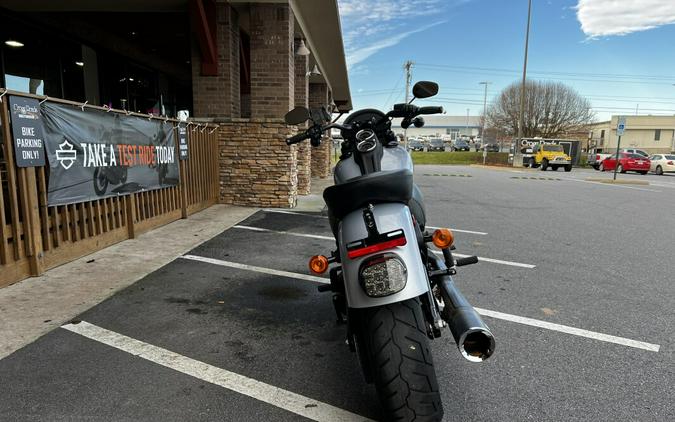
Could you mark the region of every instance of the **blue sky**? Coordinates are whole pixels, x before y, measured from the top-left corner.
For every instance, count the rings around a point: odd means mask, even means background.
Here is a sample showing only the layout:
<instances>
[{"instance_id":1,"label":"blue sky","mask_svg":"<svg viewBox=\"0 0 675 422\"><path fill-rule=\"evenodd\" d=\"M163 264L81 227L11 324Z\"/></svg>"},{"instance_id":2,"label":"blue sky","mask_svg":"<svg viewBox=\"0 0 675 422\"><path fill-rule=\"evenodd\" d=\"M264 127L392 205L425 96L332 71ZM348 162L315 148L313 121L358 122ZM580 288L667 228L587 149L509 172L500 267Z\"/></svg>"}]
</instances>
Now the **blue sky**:
<instances>
[{"instance_id":1,"label":"blue sky","mask_svg":"<svg viewBox=\"0 0 675 422\"><path fill-rule=\"evenodd\" d=\"M386 108L404 98L403 62L413 60L413 81L427 79L439 82L441 90L437 98L427 102L444 105L449 115L465 115L468 107L471 115L481 114L483 106L483 88L478 82L489 80L488 101L503 88L521 77L528 0L339 0L354 109L367 107ZM638 114L675 114L675 0L533 0L528 67L528 78L559 81L570 85L591 101L599 121L613 114Z\"/></svg>"}]
</instances>

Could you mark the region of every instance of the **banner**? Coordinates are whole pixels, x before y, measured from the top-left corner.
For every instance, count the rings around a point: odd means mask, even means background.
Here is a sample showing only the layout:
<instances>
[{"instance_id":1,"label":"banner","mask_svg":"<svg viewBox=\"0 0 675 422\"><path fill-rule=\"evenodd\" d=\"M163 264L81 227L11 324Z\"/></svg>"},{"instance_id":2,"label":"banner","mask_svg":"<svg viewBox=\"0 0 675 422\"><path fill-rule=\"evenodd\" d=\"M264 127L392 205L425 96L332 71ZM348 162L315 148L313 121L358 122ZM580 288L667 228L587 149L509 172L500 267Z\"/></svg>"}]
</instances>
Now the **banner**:
<instances>
[{"instance_id":1,"label":"banner","mask_svg":"<svg viewBox=\"0 0 675 422\"><path fill-rule=\"evenodd\" d=\"M74 106L45 102L40 109L44 123L44 136L49 168L48 205L53 206L81 202L177 185L179 181L179 170L176 152L173 124L93 109L81 109Z\"/></svg>"}]
</instances>

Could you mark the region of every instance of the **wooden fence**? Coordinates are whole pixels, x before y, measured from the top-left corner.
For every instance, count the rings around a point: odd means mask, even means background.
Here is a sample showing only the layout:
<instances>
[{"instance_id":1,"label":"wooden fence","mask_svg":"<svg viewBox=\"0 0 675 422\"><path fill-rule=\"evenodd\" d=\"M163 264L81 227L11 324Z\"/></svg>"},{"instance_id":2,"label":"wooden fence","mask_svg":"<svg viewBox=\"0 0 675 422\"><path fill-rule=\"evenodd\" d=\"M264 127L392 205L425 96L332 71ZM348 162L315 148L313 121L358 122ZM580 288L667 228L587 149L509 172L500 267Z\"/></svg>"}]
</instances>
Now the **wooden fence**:
<instances>
[{"instance_id":1,"label":"wooden fence","mask_svg":"<svg viewBox=\"0 0 675 422\"><path fill-rule=\"evenodd\" d=\"M218 148L216 126L203 124L188 126L188 141L189 159L180 162L180 181L178 186L66 205L47 207L48 173L44 167L18 168L14 160L14 151L9 123L8 103L6 95L0 105L0 231L0 288L27 277L39 275L48 269L70 261L126 239L133 238L144 232L192 214L216 203L218 198ZM49 98L50 101L81 106L77 103ZM9 94L44 99L44 97L10 92ZM174 125L174 131L178 121L170 120ZM121 109L112 112L125 113ZM143 117L148 116L131 113Z\"/></svg>"}]
</instances>

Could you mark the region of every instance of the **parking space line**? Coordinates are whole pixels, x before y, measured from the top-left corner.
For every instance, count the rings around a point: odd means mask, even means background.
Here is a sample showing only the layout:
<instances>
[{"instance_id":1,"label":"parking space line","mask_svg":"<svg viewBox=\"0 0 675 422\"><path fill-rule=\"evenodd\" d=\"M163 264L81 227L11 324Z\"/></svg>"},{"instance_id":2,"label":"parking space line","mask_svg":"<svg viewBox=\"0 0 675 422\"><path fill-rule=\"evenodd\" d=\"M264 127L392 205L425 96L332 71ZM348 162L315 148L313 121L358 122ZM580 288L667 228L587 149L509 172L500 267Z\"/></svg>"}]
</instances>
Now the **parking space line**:
<instances>
[{"instance_id":1,"label":"parking space line","mask_svg":"<svg viewBox=\"0 0 675 422\"><path fill-rule=\"evenodd\" d=\"M511 266L530 269L536 268L536 265L516 262L496 259L483 257L479 256L477 260L487 262L498 264ZM453 251L453 256L461 258L465 258L471 256L471 255L460 254ZM442 251L433 251L433 253L438 255L442 255Z\"/></svg>"},{"instance_id":2,"label":"parking space line","mask_svg":"<svg viewBox=\"0 0 675 422\"><path fill-rule=\"evenodd\" d=\"M658 345L596 332L534 319L480 308L475 308L481 315L517 323L592 339L655 352L659 352L660 346ZM180 258L204 262L229 267L247 270L291 278L328 283L329 280L298 273L277 270L261 267L252 266L209 258L192 255L185 255Z\"/></svg>"},{"instance_id":3,"label":"parking space line","mask_svg":"<svg viewBox=\"0 0 675 422\"><path fill-rule=\"evenodd\" d=\"M103 328L84 321L74 324L66 324L61 328L151 362L207 382L250 397L315 421L337 422L342 421L369 421L369 419L322 402L262 382L176 353L171 351Z\"/></svg>"},{"instance_id":4,"label":"parking space line","mask_svg":"<svg viewBox=\"0 0 675 422\"><path fill-rule=\"evenodd\" d=\"M450 228L453 232L458 232L471 234L480 235L486 235L489 233L483 232L475 231ZM425 228L430 229L438 229L443 227L431 226L425 226Z\"/></svg>"},{"instance_id":5,"label":"parking space line","mask_svg":"<svg viewBox=\"0 0 675 422\"><path fill-rule=\"evenodd\" d=\"M289 272L239 263L194 255L188 255L180 256L180 258L203 262L212 264L222 266L263 273L285 277L299 279L326 284L329 284L329 279L305 274Z\"/></svg>"},{"instance_id":6,"label":"parking space line","mask_svg":"<svg viewBox=\"0 0 675 422\"><path fill-rule=\"evenodd\" d=\"M278 234L283 234L301 237L314 238L324 240L329 240L334 241L334 237L330 236L314 235L312 234L298 233L286 231L281 231L263 228L241 225L234 225L233 228L243 229L248 230L264 232L270 232Z\"/></svg>"},{"instance_id":7,"label":"parking space line","mask_svg":"<svg viewBox=\"0 0 675 422\"><path fill-rule=\"evenodd\" d=\"M550 330L612 343L654 352L658 352L660 348L659 345L606 334L591 331L568 326L505 313L479 308L475 308L479 314L497 319L508 321Z\"/></svg>"},{"instance_id":8,"label":"parking space line","mask_svg":"<svg viewBox=\"0 0 675 422\"><path fill-rule=\"evenodd\" d=\"M299 215L307 217L324 218L328 218L327 216L297 212L283 210L271 209L263 209L264 212L277 213L295 215ZM452 228L450 229L456 232L460 232L469 234L482 235L486 235L489 233L484 232L467 230ZM433 229L437 229L441 227L433 226L426 226L426 228Z\"/></svg>"}]
</instances>

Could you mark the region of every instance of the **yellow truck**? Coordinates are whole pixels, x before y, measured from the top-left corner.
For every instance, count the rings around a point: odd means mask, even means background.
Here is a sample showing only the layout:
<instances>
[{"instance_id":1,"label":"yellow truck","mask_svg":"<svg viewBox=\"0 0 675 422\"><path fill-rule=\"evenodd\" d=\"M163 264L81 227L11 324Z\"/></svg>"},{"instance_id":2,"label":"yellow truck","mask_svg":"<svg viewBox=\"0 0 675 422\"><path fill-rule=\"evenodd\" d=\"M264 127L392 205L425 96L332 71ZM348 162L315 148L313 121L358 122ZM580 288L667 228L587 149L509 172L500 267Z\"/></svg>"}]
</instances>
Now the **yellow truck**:
<instances>
[{"instance_id":1,"label":"yellow truck","mask_svg":"<svg viewBox=\"0 0 675 422\"><path fill-rule=\"evenodd\" d=\"M562 167L566 172L570 172L572 169L572 164L571 157L565 153L562 146L557 144L538 144L533 147L532 155L529 159L529 168L535 168L539 167L542 171L546 171L550 167L555 171Z\"/></svg>"}]
</instances>

